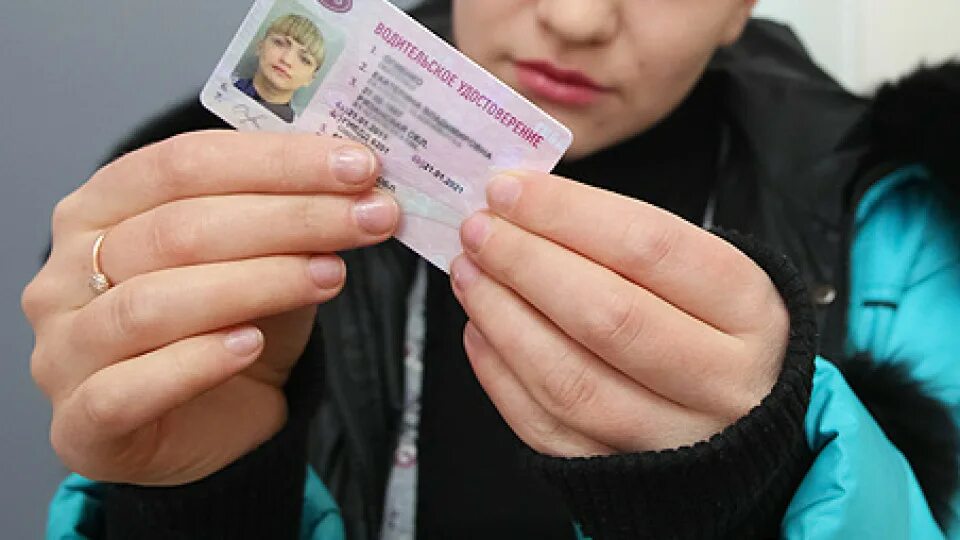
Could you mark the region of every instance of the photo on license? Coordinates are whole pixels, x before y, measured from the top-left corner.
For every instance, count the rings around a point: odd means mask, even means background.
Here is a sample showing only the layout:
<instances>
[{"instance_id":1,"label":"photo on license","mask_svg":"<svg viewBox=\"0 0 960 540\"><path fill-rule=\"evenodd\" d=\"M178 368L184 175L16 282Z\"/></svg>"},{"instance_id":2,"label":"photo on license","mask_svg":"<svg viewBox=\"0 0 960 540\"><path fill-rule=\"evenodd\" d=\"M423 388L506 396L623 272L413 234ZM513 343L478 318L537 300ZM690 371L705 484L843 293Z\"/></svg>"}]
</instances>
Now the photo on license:
<instances>
[{"instance_id":1,"label":"photo on license","mask_svg":"<svg viewBox=\"0 0 960 540\"><path fill-rule=\"evenodd\" d=\"M232 72L233 85L253 101L288 123L294 122L307 107L344 48L345 36L340 30L313 15L309 9L297 0L277 0ZM283 96L279 99L269 99L271 94ZM292 91L292 95L288 102L285 95Z\"/></svg>"}]
</instances>

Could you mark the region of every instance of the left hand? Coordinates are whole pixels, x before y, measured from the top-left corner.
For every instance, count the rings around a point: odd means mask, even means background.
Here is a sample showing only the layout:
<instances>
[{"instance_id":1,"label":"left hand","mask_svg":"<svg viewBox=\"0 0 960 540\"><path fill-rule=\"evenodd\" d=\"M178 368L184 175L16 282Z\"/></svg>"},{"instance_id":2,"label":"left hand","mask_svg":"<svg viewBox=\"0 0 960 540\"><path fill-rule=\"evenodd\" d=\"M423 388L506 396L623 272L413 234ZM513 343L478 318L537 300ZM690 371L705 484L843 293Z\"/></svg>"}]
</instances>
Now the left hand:
<instances>
[{"instance_id":1,"label":"left hand","mask_svg":"<svg viewBox=\"0 0 960 540\"><path fill-rule=\"evenodd\" d=\"M704 440L743 417L770 392L780 372L788 337L789 317L780 295L764 271L729 243L663 210L635 200L553 176L534 173L517 173L496 178L487 190L490 209L466 220L460 232L466 252L452 264L453 289L470 319L463 335L466 351L480 383L510 427L525 443L542 454L566 457L613 454L674 448Z\"/></svg>"}]
</instances>

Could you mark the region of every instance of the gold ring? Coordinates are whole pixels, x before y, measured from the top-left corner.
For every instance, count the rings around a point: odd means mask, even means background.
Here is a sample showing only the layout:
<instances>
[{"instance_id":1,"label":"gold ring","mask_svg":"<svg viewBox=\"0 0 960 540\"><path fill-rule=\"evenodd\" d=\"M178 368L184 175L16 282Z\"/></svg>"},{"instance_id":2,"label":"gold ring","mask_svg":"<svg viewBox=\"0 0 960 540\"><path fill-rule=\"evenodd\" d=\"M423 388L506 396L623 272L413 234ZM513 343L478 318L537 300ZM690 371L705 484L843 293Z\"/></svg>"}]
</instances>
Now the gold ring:
<instances>
[{"instance_id":1,"label":"gold ring","mask_svg":"<svg viewBox=\"0 0 960 540\"><path fill-rule=\"evenodd\" d=\"M100 255L106 232L104 232L99 235L94 243L92 251L92 262L93 272L89 279L89 286L98 295L103 293L110 289L113 285L109 279L102 271L100 265Z\"/></svg>"}]
</instances>

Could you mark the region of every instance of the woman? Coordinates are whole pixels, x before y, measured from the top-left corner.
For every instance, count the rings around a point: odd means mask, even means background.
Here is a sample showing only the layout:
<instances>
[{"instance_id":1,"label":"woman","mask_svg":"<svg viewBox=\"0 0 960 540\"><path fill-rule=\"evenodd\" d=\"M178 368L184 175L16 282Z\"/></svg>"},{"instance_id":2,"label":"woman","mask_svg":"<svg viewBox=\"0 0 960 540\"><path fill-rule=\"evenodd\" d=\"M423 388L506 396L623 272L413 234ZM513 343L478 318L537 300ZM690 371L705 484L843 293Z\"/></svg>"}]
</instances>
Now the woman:
<instances>
[{"instance_id":1,"label":"woman","mask_svg":"<svg viewBox=\"0 0 960 540\"><path fill-rule=\"evenodd\" d=\"M289 123L294 121L296 113L291 103L297 92L313 83L323 63L325 56L325 41L318 27L306 17L294 14L288 14L273 20L257 47L257 69L251 77L238 79L233 85L246 95Z\"/></svg>"},{"instance_id":2,"label":"woman","mask_svg":"<svg viewBox=\"0 0 960 540\"><path fill-rule=\"evenodd\" d=\"M938 537L952 530L957 449L952 419L960 376L951 364L960 295L957 228L934 172L950 173L939 161L906 167L918 157L886 138L865 136L866 104L845 94L815 68L785 30L747 22L753 1L680 2L454 1L453 35L459 48L572 128L577 140L555 177L521 172L490 182L490 210L468 219L461 230L466 252L446 275L424 270L404 247L386 241L398 223L396 203L372 189L377 168L362 148L325 138L212 132L169 138L170 134L220 125L191 105L155 123L123 150L163 141L118 158L63 201L54 214L53 254L24 294L24 307L38 334L33 373L54 404L52 443L69 467L88 478L72 477L53 506L51 535L83 533L90 537L342 537L397 539L414 527L419 537L761 538ZM840 364L846 351L876 356L860 377L898 389L899 406L930 421L924 430L907 431L879 400L871 417L831 362L814 358L817 321L823 326L819 352ZM416 475L392 456L410 434L416 437ZM101 277L101 295L71 284L80 266ZM432 2L421 12L425 20L449 21L444 2ZM934 438L936 453L910 454L907 442ZM752 234L708 233L697 224Z\"/></svg>"}]
</instances>

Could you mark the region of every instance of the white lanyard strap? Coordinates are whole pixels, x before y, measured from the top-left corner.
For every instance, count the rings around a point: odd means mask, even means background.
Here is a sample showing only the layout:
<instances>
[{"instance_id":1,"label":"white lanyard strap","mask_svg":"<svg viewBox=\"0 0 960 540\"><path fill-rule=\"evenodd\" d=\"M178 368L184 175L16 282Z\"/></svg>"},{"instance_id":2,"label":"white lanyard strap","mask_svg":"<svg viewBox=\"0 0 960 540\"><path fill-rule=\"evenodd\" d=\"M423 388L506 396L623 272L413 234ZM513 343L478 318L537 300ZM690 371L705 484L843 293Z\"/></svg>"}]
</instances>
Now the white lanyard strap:
<instances>
[{"instance_id":1,"label":"white lanyard strap","mask_svg":"<svg viewBox=\"0 0 960 540\"><path fill-rule=\"evenodd\" d=\"M408 314L405 331L404 357L405 375L405 399L398 442L385 496L384 516L380 540L415 540L417 478L417 442L420 417L420 404L423 368L423 351L426 328L425 318L427 283L427 270L424 260L419 260L413 287L408 298Z\"/></svg>"}]
</instances>

